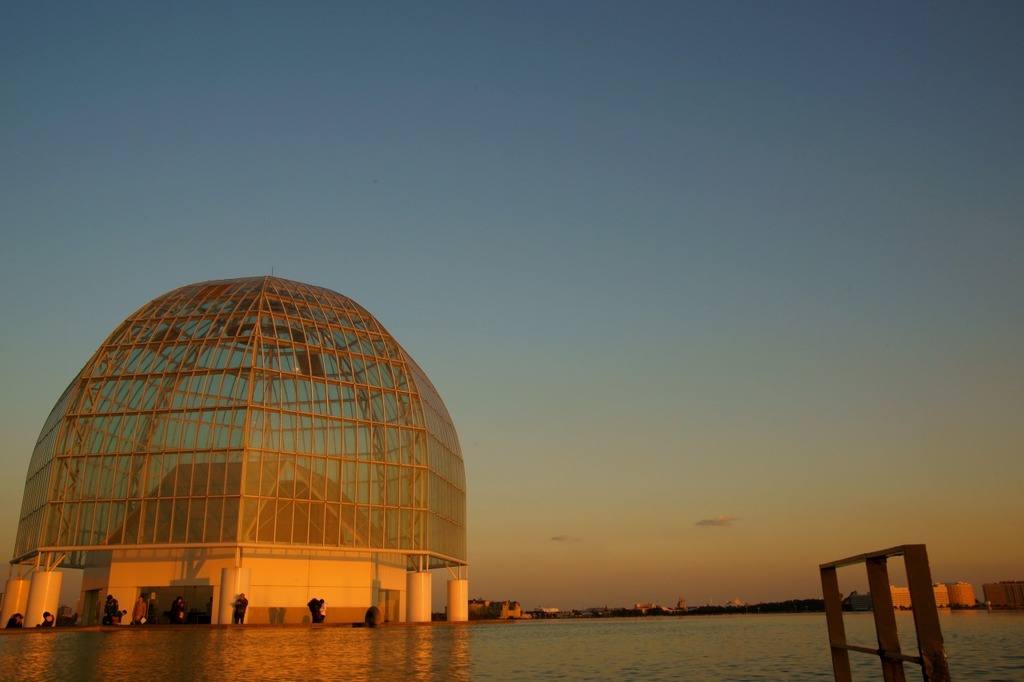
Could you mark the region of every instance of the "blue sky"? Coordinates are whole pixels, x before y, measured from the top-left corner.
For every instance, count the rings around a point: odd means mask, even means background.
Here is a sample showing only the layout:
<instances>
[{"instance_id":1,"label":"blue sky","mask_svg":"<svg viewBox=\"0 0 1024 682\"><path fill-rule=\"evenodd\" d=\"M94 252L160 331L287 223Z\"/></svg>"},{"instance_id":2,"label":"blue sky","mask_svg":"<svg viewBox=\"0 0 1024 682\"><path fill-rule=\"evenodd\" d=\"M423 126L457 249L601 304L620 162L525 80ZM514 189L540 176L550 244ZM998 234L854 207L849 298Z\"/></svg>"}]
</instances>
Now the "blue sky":
<instances>
[{"instance_id":1,"label":"blue sky","mask_svg":"<svg viewBox=\"0 0 1024 682\"><path fill-rule=\"evenodd\" d=\"M469 487L470 595L564 608L649 601L757 601L817 595L817 564L894 544L925 542L937 581L1023 579L1019 485L1024 470L1024 267L1024 5L1006 2L960 4L599 2L106 3L7 3L0 12L0 221L5 237L0 256L0 463L9 513L0 523L0 552L12 550L24 477L35 437L62 390L115 325L148 300L188 282L269 273L334 289L371 310L428 372L452 412L462 440Z\"/></svg>"}]
</instances>

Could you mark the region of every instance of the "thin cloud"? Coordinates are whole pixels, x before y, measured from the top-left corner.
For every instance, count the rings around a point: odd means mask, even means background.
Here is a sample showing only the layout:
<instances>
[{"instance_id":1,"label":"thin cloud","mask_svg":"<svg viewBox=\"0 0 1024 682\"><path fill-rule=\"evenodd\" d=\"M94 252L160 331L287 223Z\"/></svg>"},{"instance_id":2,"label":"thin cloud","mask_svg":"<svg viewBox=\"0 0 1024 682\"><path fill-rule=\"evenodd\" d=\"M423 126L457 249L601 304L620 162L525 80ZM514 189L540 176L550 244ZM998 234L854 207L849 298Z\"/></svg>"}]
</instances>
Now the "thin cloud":
<instances>
[{"instance_id":1,"label":"thin cloud","mask_svg":"<svg viewBox=\"0 0 1024 682\"><path fill-rule=\"evenodd\" d=\"M581 542L581 539L573 537L566 535L558 535L550 538L550 541L554 542L563 543L576 543Z\"/></svg>"},{"instance_id":2,"label":"thin cloud","mask_svg":"<svg viewBox=\"0 0 1024 682\"><path fill-rule=\"evenodd\" d=\"M707 526L718 527L731 526L734 522L741 521L740 517L736 517L725 515L719 515L712 519L703 519L695 523L696 526Z\"/></svg>"}]
</instances>

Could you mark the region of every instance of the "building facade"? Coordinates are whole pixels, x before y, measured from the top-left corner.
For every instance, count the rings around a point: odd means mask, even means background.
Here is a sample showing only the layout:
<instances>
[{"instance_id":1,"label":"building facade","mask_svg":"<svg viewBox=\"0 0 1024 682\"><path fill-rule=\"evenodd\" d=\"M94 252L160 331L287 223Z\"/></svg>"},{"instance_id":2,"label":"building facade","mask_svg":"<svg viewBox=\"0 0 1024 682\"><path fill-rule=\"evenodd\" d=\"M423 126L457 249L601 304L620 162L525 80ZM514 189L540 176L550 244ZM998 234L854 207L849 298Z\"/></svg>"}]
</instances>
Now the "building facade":
<instances>
[{"instance_id":1,"label":"building facade","mask_svg":"<svg viewBox=\"0 0 1024 682\"><path fill-rule=\"evenodd\" d=\"M984 584L983 589L984 597L987 604L994 607L1009 608L1019 609L1024 608L1024 581L1001 581L997 583Z\"/></svg>"},{"instance_id":2,"label":"building facade","mask_svg":"<svg viewBox=\"0 0 1024 682\"><path fill-rule=\"evenodd\" d=\"M249 600L247 622L300 622L310 616L305 604L312 596L326 600L333 620L361 621L366 610L375 605L389 620L430 621L431 570L447 569L450 620L467 619L465 472L458 437L446 407L422 369L372 315L350 299L326 289L272 276L196 283L167 293L142 307L114 330L60 397L44 425L30 462L3 613L57 611L61 566L83 568L83 623L96 622L99 601L112 593L126 607L141 597L150 604L150 620L159 619L174 598L183 595L195 622L230 622L231 603L243 591Z\"/></svg>"},{"instance_id":3,"label":"building facade","mask_svg":"<svg viewBox=\"0 0 1024 682\"><path fill-rule=\"evenodd\" d=\"M973 608L976 604L976 598L974 589L971 584L963 582L957 582L953 583L944 583L948 594L948 603L951 608Z\"/></svg>"}]
</instances>

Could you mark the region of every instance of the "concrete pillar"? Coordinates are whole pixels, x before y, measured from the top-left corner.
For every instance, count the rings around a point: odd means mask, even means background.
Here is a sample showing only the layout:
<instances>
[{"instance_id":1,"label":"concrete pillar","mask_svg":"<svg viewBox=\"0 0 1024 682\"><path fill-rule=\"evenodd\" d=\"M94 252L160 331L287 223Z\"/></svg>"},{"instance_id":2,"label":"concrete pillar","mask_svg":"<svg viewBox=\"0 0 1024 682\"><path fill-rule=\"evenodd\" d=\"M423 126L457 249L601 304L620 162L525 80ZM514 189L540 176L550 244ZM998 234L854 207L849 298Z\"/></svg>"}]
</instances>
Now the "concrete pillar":
<instances>
[{"instance_id":1,"label":"concrete pillar","mask_svg":"<svg viewBox=\"0 0 1024 682\"><path fill-rule=\"evenodd\" d=\"M453 579L448 581L447 586L447 620L450 622L463 622L468 621L468 580L464 579Z\"/></svg>"},{"instance_id":2,"label":"concrete pillar","mask_svg":"<svg viewBox=\"0 0 1024 682\"><path fill-rule=\"evenodd\" d=\"M0 610L0 628L4 627L9 619L15 613L21 613L24 617L26 610L28 601L30 585L29 581L25 579L12 579L6 580L2 610ZM27 620L23 625L28 626Z\"/></svg>"},{"instance_id":3,"label":"concrete pillar","mask_svg":"<svg viewBox=\"0 0 1024 682\"><path fill-rule=\"evenodd\" d=\"M407 572L407 622L431 622L431 574L426 571Z\"/></svg>"},{"instance_id":4,"label":"concrete pillar","mask_svg":"<svg viewBox=\"0 0 1024 682\"><path fill-rule=\"evenodd\" d=\"M233 615L233 605L238 595L244 593L249 597L251 590L251 569L244 567L223 568L221 572L219 608L216 620L217 624L231 624ZM248 612L245 619L248 621Z\"/></svg>"},{"instance_id":5,"label":"concrete pillar","mask_svg":"<svg viewBox=\"0 0 1024 682\"><path fill-rule=\"evenodd\" d=\"M48 611L56 618L61 590L63 575L57 571L37 571L31 577L31 581L25 613L25 627L33 627L42 622L44 612Z\"/></svg>"}]
</instances>

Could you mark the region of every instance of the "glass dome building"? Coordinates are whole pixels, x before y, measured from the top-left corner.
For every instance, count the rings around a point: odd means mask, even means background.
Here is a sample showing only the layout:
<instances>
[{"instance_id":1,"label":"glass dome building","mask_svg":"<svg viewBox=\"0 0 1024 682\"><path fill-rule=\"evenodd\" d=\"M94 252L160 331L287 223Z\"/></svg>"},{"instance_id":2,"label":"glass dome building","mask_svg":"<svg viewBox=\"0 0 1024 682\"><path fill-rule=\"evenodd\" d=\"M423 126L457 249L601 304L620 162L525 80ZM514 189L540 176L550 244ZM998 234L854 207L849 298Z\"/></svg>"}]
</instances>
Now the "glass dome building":
<instances>
[{"instance_id":1,"label":"glass dome building","mask_svg":"<svg viewBox=\"0 0 1024 682\"><path fill-rule=\"evenodd\" d=\"M301 622L310 620L309 599L325 599L332 621L360 621L373 605L389 620L431 620L431 569L448 569L448 619L466 620L468 589L466 579L466 481L458 437L446 407L422 369L372 315L350 299L326 289L272 276L195 283L164 294L139 309L113 331L63 393L43 426L29 466L3 618L20 608L30 623L33 609L56 611L60 580L57 566L83 568L82 623L97 622L100 599L112 593L125 609L143 598L151 621L160 620L174 597L184 596L192 622L229 622L232 602L244 591L249 601L246 622Z\"/></svg>"}]
</instances>

